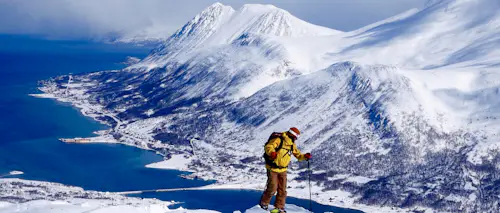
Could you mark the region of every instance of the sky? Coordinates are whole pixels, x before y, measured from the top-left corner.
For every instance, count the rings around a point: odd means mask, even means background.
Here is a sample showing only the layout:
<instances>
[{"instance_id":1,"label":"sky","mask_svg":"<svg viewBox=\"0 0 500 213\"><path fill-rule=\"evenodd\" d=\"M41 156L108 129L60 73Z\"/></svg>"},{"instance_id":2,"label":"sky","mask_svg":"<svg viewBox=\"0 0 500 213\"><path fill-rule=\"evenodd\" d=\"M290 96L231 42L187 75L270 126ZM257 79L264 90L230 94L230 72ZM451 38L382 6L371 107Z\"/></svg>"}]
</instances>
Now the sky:
<instances>
[{"instance_id":1,"label":"sky","mask_svg":"<svg viewBox=\"0 0 500 213\"><path fill-rule=\"evenodd\" d=\"M100 37L117 33L132 34L145 29L157 29L168 36L205 8L218 1L211 0L79 0L0 0L0 34L33 34L64 38L77 38ZM297 17L311 23L343 31L353 30L400 13L413 8L422 8L427 0L266 0L251 0L247 1L237 0L220 0L219 2L237 9L247 3L272 4L288 11Z\"/></svg>"}]
</instances>

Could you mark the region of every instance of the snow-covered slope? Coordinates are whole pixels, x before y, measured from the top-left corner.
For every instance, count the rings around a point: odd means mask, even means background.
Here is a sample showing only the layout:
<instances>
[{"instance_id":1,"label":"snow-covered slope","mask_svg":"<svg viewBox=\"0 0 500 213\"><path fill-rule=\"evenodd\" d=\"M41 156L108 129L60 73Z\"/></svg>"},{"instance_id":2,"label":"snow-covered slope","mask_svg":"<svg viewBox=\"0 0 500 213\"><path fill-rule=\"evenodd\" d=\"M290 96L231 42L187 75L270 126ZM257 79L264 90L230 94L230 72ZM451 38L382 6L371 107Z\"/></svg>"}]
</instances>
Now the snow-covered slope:
<instances>
[{"instance_id":1,"label":"snow-covered slope","mask_svg":"<svg viewBox=\"0 0 500 213\"><path fill-rule=\"evenodd\" d=\"M252 41L259 40L259 36L298 37L306 37L322 35L330 35L339 34L339 31L334 30L314 25L301 20L295 17L288 12L270 5L245 5L236 11L232 8L219 3L215 3L196 16L168 39L165 43L155 50L153 54L144 60L144 63L137 66L155 67L162 66L174 57L181 58L179 54L183 56L188 55L198 49L230 44L236 40L245 39L244 44L251 43Z\"/></svg>"},{"instance_id":2,"label":"snow-covered slope","mask_svg":"<svg viewBox=\"0 0 500 213\"><path fill-rule=\"evenodd\" d=\"M129 212L159 213L170 212L214 212L216 211L202 210L170 209L169 206L173 205L173 202L166 202L154 199L142 199L122 196L118 194L84 190L78 187L73 187L55 183L14 179L0 179L0 212L4 213L21 212L32 213L37 212L41 213L50 212L68 212L72 213L95 212L118 212L122 213Z\"/></svg>"},{"instance_id":3,"label":"snow-covered slope","mask_svg":"<svg viewBox=\"0 0 500 213\"><path fill-rule=\"evenodd\" d=\"M444 0L430 2L425 9L410 11L352 32L339 32L308 24L275 7L262 5L247 5L236 11L221 4L212 5L188 23L144 60L123 70L107 71L75 76L68 86L68 76L61 76L45 83L42 90L81 107L95 107L94 117L109 122L105 115L112 115L121 122L110 133L120 141L140 147L154 149L167 155L178 152L193 156L190 168L198 176L217 179L222 182L238 181L251 182L262 179L262 144L271 132L297 126L304 134L298 144L301 149L313 152L316 184L323 189L349 191L354 202L372 205L383 205L407 208L430 207L439 211L498 212L499 153L498 118L499 114L500 68L500 3L496 0ZM298 186L303 179L303 164L296 164L291 172ZM319 193L315 198L348 205L333 197L326 198ZM227 174L227 167L239 171L234 174Z\"/></svg>"},{"instance_id":4,"label":"snow-covered slope","mask_svg":"<svg viewBox=\"0 0 500 213\"><path fill-rule=\"evenodd\" d=\"M15 179L0 179L0 213L11 213L15 212L22 213L168 213L215 213L218 211L206 210L193 210L180 208L168 208L176 202L167 202L154 199L143 199L131 197L127 197L113 193L109 193L83 190L83 188L67 186L60 184L48 182L34 181ZM297 206L287 204L287 211L293 213L308 213L309 211ZM245 211L247 213L256 213L265 212L257 206Z\"/></svg>"},{"instance_id":5,"label":"snow-covered slope","mask_svg":"<svg viewBox=\"0 0 500 213\"><path fill-rule=\"evenodd\" d=\"M85 199L77 199L69 201L54 201L40 200L17 204L4 202L0 201L0 213L14 213L12 212L20 213L217 213L217 211L205 210L190 210L181 208L177 209L169 209L165 206L156 204L150 205L132 205L128 203L119 204L113 203L109 203L105 201ZM309 211L297 206L291 205L287 207L287 212L292 213L308 213ZM263 211L260 207L256 206L243 212L246 213L266 213L269 211Z\"/></svg>"},{"instance_id":6,"label":"snow-covered slope","mask_svg":"<svg viewBox=\"0 0 500 213\"><path fill-rule=\"evenodd\" d=\"M14 213L12 212L20 213L192 213L215 213L218 211L202 210L171 209L169 209L166 205L156 204L150 204L132 205L129 203L124 203L120 204L107 201L88 199L76 199L68 201L56 200L57 201L39 200L16 204L4 202L0 201L0 213Z\"/></svg>"},{"instance_id":7,"label":"snow-covered slope","mask_svg":"<svg viewBox=\"0 0 500 213\"><path fill-rule=\"evenodd\" d=\"M496 65L500 55L497 46L499 45L498 34L500 30L500 2L495 0L443 0L430 3L428 7L410 16L393 21L383 23L361 31L356 31L352 36L358 41L335 55L341 58L350 58L355 57L364 62L371 63L395 64L402 66L420 69L432 69L450 65L465 66L475 65L480 66Z\"/></svg>"}]
</instances>

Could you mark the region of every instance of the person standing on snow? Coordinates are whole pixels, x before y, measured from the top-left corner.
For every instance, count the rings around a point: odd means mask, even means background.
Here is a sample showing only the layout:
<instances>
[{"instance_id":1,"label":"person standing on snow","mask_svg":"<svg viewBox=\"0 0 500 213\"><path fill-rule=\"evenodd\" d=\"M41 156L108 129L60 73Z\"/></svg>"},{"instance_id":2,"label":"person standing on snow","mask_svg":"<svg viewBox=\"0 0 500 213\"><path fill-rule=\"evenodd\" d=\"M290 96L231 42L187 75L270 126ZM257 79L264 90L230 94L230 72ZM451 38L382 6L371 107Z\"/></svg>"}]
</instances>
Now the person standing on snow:
<instances>
[{"instance_id":1,"label":"person standing on snow","mask_svg":"<svg viewBox=\"0 0 500 213\"><path fill-rule=\"evenodd\" d=\"M301 154L300 150L296 147L295 142L301 133L297 128L293 127L286 132L280 133L273 133L266 144L264 157L266 162L267 176L267 185L265 190L261 197L260 203L260 207L268 211L268 206L275 192L277 191L276 199L274 205L275 209L271 211L273 213L286 212L284 209L287 193L286 189L287 185L287 168L291 159L291 155L294 155L299 161L308 160L312 157L310 153L305 154Z\"/></svg>"}]
</instances>

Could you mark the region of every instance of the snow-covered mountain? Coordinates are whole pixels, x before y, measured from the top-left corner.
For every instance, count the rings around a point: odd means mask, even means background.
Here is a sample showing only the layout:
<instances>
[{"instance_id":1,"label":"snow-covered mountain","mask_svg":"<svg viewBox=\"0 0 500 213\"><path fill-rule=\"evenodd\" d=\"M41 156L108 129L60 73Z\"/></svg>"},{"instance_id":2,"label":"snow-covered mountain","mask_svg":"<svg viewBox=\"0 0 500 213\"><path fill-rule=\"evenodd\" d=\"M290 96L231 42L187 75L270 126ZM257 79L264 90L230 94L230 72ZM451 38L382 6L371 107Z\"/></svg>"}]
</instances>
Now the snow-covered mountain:
<instances>
[{"instance_id":1,"label":"snow-covered mountain","mask_svg":"<svg viewBox=\"0 0 500 213\"><path fill-rule=\"evenodd\" d=\"M314 153L315 183L325 191L316 195L316 200L327 200L345 206L334 197L327 197L329 192L338 190L350 193L350 198L357 203L400 207L412 210L424 207L453 212L498 212L499 150L498 117L500 50L500 3L496 0L442 0L429 2L426 8L410 11L351 32L340 32L308 24L273 6L246 5L237 11L221 4L214 4L202 12L140 62L122 70L106 71L74 76L68 85L68 76L63 76L44 82L43 91L82 107L93 108L91 114L100 120L117 125L109 133L122 142L140 147L154 149L167 155L174 153L196 154L190 168L196 175L225 182L237 181L252 182L262 179L262 145L270 133L296 125L304 133L298 144L301 149ZM301 174L304 165L297 164L292 175L299 184L304 180ZM227 174L227 167L239 171L234 174Z\"/></svg>"},{"instance_id":2,"label":"snow-covered mountain","mask_svg":"<svg viewBox=\"0 0 500 213\"><path fill-rule=\"evenodd\" d=\"M342 58L355 56L369 63L396 64L400 66L411 67L417 69L433 69L458 64L463 66L470 65L495 65L492 61L498 60L499 54L498 47L498 34L500 23L500 2L493 0L443 0L430 2L428 7L408 17L383 23L354 32L353 36L356 40L354 44L340 52Z\"/></svg>"},{"instance_id":3,"label":"snow-covered mountain","mask_svg":"<svg viewBox=\"0 0 500 213\"><path fill-rule=\"evenodd\" d=\"M295 17L288 12L270 5L244 5L237 11L229 6L225 6L219 3L215 3L207 8L177 31L170 38L145 60L149 67L153 64L157 67L161 67L174 57L179 58L183 58L179 55L187 56L204 48L215 48L233 43L241 45L258 44L264 40L261 36L292 37L304 37L339 34L340 32L335 30L310 24Z\"/></svg>"}]
</instances>

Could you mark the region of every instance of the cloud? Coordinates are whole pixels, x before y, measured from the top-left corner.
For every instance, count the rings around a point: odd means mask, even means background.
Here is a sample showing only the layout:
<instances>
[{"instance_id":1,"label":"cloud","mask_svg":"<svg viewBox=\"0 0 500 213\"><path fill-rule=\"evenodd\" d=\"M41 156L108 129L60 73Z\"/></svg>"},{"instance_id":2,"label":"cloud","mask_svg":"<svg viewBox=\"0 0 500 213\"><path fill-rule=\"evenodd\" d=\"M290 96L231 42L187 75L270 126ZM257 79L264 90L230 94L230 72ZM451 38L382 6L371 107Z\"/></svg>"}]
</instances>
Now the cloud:
<instances>
[{"instance_id":1,"label":"cloud","mask_svg":"<svg viewBox=\"0 0 500 213\"><path fill-rule=\"evenodd\" d=\"M146 0L142 1L136 0L0 0L0 33L19 34L45 34L54 36L71 37L79 37L100 36L114 32L128 33L149 27L159 26L172 31L180 26L191 17L211 3L208 1L197 1L193 4L189 3L176 4L177 1L159 0Z\"/></svg>"},{"instance_id":2,"label":"cloud","mask_svg":"<svg viewBox=\"0 0 500 213\"><path fill-rule=\"evenodd\" d=\"M156 29L163 33L168 34L173 32L206 7L216 1L208 0L177 1L171 0L0 0L0 34L38 34L59 37L79 38L100 37L114 33L133 34L148 29ZM262 0L239 1L231 0L221 0L222 3L238 8L245 3L258 3L273 4L286 10L298 17L312 23L341 30L352 30L396 14L411 8L424 6L425 0L270 0L266 1Z\"/></svg>"}]
</instances>

